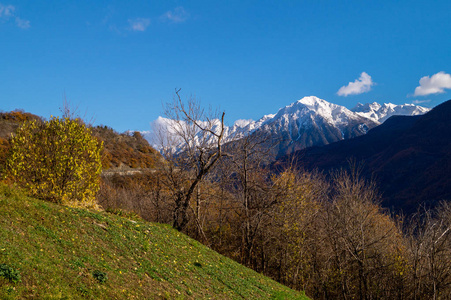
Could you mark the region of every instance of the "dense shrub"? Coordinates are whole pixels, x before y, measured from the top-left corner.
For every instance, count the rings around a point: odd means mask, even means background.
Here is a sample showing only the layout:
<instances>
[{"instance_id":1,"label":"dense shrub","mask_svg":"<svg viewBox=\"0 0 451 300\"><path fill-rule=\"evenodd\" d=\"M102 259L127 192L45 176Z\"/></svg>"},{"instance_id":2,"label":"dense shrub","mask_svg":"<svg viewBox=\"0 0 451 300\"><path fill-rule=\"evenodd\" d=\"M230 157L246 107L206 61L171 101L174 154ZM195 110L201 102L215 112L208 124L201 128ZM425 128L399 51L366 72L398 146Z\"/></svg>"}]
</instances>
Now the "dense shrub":
<instances>
[{"instance_id":1,"label":"dense shrub","mask_svg":"<svg viewBox=\"0 0 451 300\"><path fill-rule=\"evenodd\" d=\"M21 277L19 271L8 265L3 263L1 264L0 265L0 277L3 277L11 282L16 283L20 281L21 279Z\"/></svg>"},{"instance_id":2,"label":"dense shrub","mask_svg":"<svg viewBox=\"0 0 451 300\"><path fill-rule=\"evenodd\" d=\"M57 203L76 206L95 206L94 198L99 188L99 178L101 171L101 163L100 152L103 144L92 136L90 129L85 126L81 120L75 119L53 117L49 122L39 122L35 120L25 122L12 137L10 143L10 148L6 163L6 177L23 187L34 196Z\"/></svg>"},{"instance_id":3,"label":"dense shrub","mask_svg":"<svg viewBox=\"0 0 451 300\"><path fill-rule=\"evenodd\" d=\"M106 282L108 278L107 273L98 270L94 270L93 273L92 272L94 278L100 283L104 283Z\"/></svg>"},{"instance_id":4,"label":"dense shrub","mask_svg":"<svg viewBox=\"0 0 451 300\"><path fill-rule=\"evenodd\" d=\"M169 191L164 187L164 181L168 179L159 171L141 171L143 172L127 175L121 175L117 173L113 175L107 173L102 176L102 180L99 192L96 197L99 205L105 210L125 217L132 212L146 220L156 222L165 223L169 223L172 218L173 205L169 200Z\"/></svg>"}]
</instances>

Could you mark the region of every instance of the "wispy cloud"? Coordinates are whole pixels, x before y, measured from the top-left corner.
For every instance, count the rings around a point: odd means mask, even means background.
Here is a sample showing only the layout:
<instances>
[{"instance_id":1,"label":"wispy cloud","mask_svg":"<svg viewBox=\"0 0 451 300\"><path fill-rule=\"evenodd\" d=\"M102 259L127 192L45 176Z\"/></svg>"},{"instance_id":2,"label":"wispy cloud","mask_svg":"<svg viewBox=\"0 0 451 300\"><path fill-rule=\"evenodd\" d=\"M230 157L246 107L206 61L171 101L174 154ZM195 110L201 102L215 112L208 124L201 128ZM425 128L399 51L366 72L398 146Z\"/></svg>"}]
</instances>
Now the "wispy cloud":
<instances>
[{"instance_id":1,"label":"wispy cloud","mask_svg":"<svg viewBox=\"0 0 451 300\"><path fill-rule=\"evenodd\" d=\"M432 102L431 101L430 99L427 100L413 100L412 103L415 104L420 104Z\"/></svg>"},{"instance_id":2,"label":"wispy cloud","mask_svg":"<svg viewBox=\"0 0 451 300\"><path fill-rule=\"evenodd\" d=\"M129 19L130 29L134 31L145 31L150 24L150 19L148 18L137 18L133 19Z\"/></svg>"},{"instance_id":3,"label":"wispy cloud","mask_svg":"<svg viewBox=\"0 0 451 300\"><path fill-rule=\"evenodd\" d=\"M26 29L30 27L30 21L22 19L18 17L16 17L15 22L16 20L16 24L19 28L23 29Z\"/></svg>"},{"instance_id":4,"label":"wispy cloud","mask_svg":"<svg viewBox=\"0 0 451 300\"><path fill-rule=\"evenodd\" d=\"M342 96L354 95L361 94L367 92L371 90L371 86L375 85L374 84L370 75L369 76L366 72L362 72L359 78L357 79L353 82L349 82L347 86L343 86L338 90L337 95Z\"/></svg>"},{"instance_id":5,"label":"wispy cloud","mask_svg":"<svg viewBox=\"0 0 451 300\"><path fill-rule=\"evenodd\" d=\"M163 14L161 18L164 20L167 20L174 23L182 23L186 21L189 17L189 14L183 7L179 6L180 7L176 7L174 10L168 11L164 14Z\"/></svg>"},{"instance_id":6,"label":"wispy cloud","mask_svg":"<svg viewBox=\"0 0 451 300\"><path fill-rule=\"evenodd\" d=\"M419 86L415 88L414 96L423 96L433 94L444 93L446 89L451 89L451 75L442 71L430 76L432 77L426 76L422 77L419 81Z\"/></svg>"},{"instance_id":7,"label":"wispy cloud","mask_svg":"<svg viewBox=\"0 0 451 300\"><path fill-rule=\"evenodd\" d=\"M0 21L8 22L10 19L14 19L17 27L21 28L22 29L26 29L30 27L30 21L20 18L15 15L15 7L12 5L6 5L0 4Z\"/></svg>"},{"instance_id":8,"label":"wispy cloud","mask_svg":"<svg viewBox=\"0 0 451 300\"><path fill-rule=\"evenodd\" d=\"M6 5L0 4L0 18L1 18L5 19L10 17L13 16L15 8L14 6L10 5Z\"/></svg>"}]
</instances>

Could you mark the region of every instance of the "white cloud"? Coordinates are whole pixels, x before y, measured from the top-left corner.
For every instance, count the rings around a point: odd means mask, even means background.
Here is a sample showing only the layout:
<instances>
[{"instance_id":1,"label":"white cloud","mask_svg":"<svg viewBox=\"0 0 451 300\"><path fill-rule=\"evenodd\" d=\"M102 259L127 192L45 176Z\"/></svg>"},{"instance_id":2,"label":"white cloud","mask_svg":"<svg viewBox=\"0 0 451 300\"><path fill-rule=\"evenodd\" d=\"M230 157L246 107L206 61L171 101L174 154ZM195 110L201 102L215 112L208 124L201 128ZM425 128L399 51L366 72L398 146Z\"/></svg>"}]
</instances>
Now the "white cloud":
<instances>
[{"instance_id":1,"label":"white cloud","mask_svg":"<svg viewBox=\"0 0 451 300\"><path fill-rule=\"evenodd\" d=\"M11 5L6 5L0 4L0 20L8 21L12 18L14 17L17 28L18 27L22 29L28 29L30 26L30 21L17 17L14 12L15 12L15 7Z\"/></svg>"},{"instance_id":2,"label":"white cloud","mask_svg":"<svg viewBox=\"0 0 451 300\"><path fill-rule=\"evenodd\" d=\"M414 96L423 96L433 94L444 93L444 89L451 89L451 75L442 71L430 76L432 77L426 76L422 77L419 81L419 86L415 88Z\"/></svg>"},{"instance_id":3,"label":"white cloud","mask_svg":"<svg viewBox=\"0 0 451 300\"><path fill-rule=\"evenodd\" d=\"M360 79L357 79L353 82L349 82L347 86L343 86L338 90L337 94L340 96L346 96L356 94L354 95L361 94L367 92L371 90L371 86L375 85L374 84L370 75L369 76L366 72L362 72L359 78Z\"/></svg>"},{"instance_id":4,"label":"white cloud","mask_svg":"<svg viewBox=\"0 0 451 300\"><path fill-rule=\"evenodd\" d=\"M19 28L23 29L26 29L30 27L30 21L26 20L16 17L15 22L16 20L16 24Z\"/></svg>"},{"instance_id":5,"label":"white cloud","mask_svg":"<svg viewBox=\"0 0 451 300\"><path fill-rule=\"evenodd\" d=\"M12 17L15 9L15 7L11 5L4 5L0 4L0 18L7 18Z\"/></svg>"},{"instance_id":6,"label":"white cloud","mask_svg":"<svg viewBox=\"0 0 451 300\"><path fill-rule=\"evenodd\" d=\"M174 10L166 12L162 17L162 19L168 20L174 23L180 23L184 22L188 19L189 15L189 14L183 7L179 6L180 7L176 7Z\"/></svg>"},{"instance_id":7,"label":"white cloud","mask_svg":"<svg viewBox=\"0 0 451 300\"><path fill-rule=\"evenodd\" d=\"M150 24L150 19L148 18L138 18L134 19L127 20L129 21L131 30L136 31L145 31Z\"/></svg>"}]
</instances>

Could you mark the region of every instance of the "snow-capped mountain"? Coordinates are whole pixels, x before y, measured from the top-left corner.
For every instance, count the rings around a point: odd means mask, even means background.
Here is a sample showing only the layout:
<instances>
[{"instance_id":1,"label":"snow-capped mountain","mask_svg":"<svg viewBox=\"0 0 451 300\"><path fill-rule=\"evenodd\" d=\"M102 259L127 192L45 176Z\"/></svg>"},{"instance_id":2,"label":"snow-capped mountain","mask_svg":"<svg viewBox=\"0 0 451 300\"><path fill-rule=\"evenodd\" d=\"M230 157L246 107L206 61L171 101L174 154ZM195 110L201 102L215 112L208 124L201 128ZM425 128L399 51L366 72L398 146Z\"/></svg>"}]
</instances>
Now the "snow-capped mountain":
<instances>
[{"instance_id":1,"label":"snow-capped mountain","mask_svg":"<svg viewBox=\"0 0 451 300\"><path fill-rule=\"evenodd\" d=\"M322 147L305 149L293 155L282 158L278 163L283 166L288 162L293 162L307 170L318 170L325 173L347 167L350 157L358 162L363 160L365 164L361 171L361 177L369 180L376 178L379 186L382 198L382 205L395 211L401 211L406 215L418 212L419 205L432 207L440 202L436 199L451 199L451 138L451 99L437 106L424 115L418 116L391 118L367 134L363 136Z\"/></svg>"},{"instance_id":2,"label":"snow-capped mountain","mask_svg":"<svg viewBox=\"0 0 451 300\"><path fill-rule=\"evenodd\" d=\"M274 155L280 155L308 147L325 145L330 143L363 135L370 129L382 123L392 115L416 115L425 113L430 109L410 104L401 105L387 104L381 105L375 102L368 104L358 104L354 109L350 110L343 106L333 104L314 96L308 96L280 109L276 114L267 115L256 121L250 120L238 120L231 126L225 128L223 142L229 142L253 134L259 134L264 136L270 141L277 144ZM174 128L183 128L183 122L174 126L175 121L160 117L151 124L153 128L167 134L174 133ZM142 132L154 147L161 148L161 143L157 143L155 133ZM219 132L220 120L214 120L211 130ZM205 140L205 136L197 135L192 142L197 143Z\"/></svg>"},{"instance_id":3,"label":"snow-capped mountain","mask_svg":"<svg viewBox=\"0 0 451 300\"><path fill-rule=\"evenodd\" d=\"M159 149L168 144L177 145L183 142L179 135L175 134L178 132L190 130L197 130L197 134L186 134L189 135L194 135L194 142L200 143L198 142L212 137L208 135L204 137L199 130L195 128L190 128L182 121L176 122L173 120L159 116L155 121L151 122L152 131L144 131L140 133L144 136L154 148ZM242 138L253 132L262 126L267 121L273 118L275 115L266 115L256 121L250 119L246 120L241 119L234 122L233 126L225 126L224 130L223 143ZM211 127L212 131L219 134L220 130L220 119L215 119L211 121ZM207 122L199 122L200 126L208 127ZM168 140L171 138L176 139L172 141Z\"/></svg>"},{"instance_id":4,"label":"snow-capped mountain","mask_svg":"<svg viewBox=\"0 0 451 300\"><path fill-rule=\"evenodd\" d=\"M383 123L385 120L394 115L404 115L409 116L426 114L425 113L431 110L430 109L412 104L397 105L389 103L380 104L376 102L364 104L358 103L352 110L360 115L371 119L379 123Z\"/></svg>"},{"instance_id":5,"label":"snow-capped mountain","mask_svg":"<svg viewBox=\"0 0 451 300\"><path fill-rule=\"evenodd\" d=\"M247 120L239 120L235 121L233 126L227 128L226 131L225 137L226 141L229 141L233 139L240 138L241 138L255 131L262 127L262 125L269 121L270 120L276 115L272 114L268 114L270 115L266 115L259 119L260 120L255 121L251 119Z\"/></svg>"},{"instance_id":6,"label":"snow-capped mountain","mask_svg":"<svg viewBox=\"0 0 451 300\"><path fill-rule=\"evenodd\" d=\"M255 132L263 133L271 136L271 139L278 140L277 155L285 154L292 151L312 146L319 146L365 134L370 129L379 124L370 119L359 115L342 106L330 103L324 100L314 96L305 97L279 110L277 114L271 119L263 123Z\"/></svg>"}]
</instances>

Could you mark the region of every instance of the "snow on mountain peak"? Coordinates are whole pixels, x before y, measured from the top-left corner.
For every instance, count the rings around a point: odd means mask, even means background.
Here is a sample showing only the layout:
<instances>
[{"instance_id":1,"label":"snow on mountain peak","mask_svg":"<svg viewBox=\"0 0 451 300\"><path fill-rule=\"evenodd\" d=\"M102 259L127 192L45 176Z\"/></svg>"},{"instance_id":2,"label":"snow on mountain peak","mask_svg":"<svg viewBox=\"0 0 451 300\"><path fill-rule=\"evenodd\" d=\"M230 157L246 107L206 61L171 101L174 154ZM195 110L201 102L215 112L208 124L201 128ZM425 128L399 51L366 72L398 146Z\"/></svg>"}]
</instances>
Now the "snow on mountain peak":
<instances>
[{"instance_id":1,"label":"snow on mountain peak","mask_svg":"<svg viewBox=\"0 0 451 300\"><path fill-rule=\"evenodd\" d=\"M371 103L364 104L358 104L351 110L363 117L369 118L378 123L383 123L385 120L394 115L406 115L410 116L423 114L429 111L431 109L411 104L398 105L391 103L385 103L381 105L375 102Z\"/></svg>"},{"instance_id":2,"label":"snow on mountain peak","mask_svg":"<svg viewBox=\"0 0 451 300\"><path fill-rule=\"evenodd\" d=\"M306 96L294 103L301 103L311 108L314 108L324 104L328 102L315 96Z\"/></svg>"},{"instance_id":3,"label":"snow on mountain peak","mask_svg":"<svg viewBox=\"0 0 451 300\"><path fill-rule=\"evenodd\" d=\"M382 107L381 104L377 103L378 102L374 102L372 103L367 103L365 104L359 103L350 111L359 112L365 112L376 111L380 109Z\"/></svg>"},{"instance_id":4,"label":"snow on mountain peak","mask_svg":"<svg viewBox=\"0 0 451 300\"><path fill-rule=\"evenodd\" d=\"M228 142L258 132L274 137L288 143L298 143L304 147L324 144L364 134L373 127L383 122L393 115L415 115L427 113L430 109L411 104L397 105L390 103L380 104L376 102L363 104L359 103L351 111L343 106L328 102L315 96L308 96L279 109L277 114L266 115L256 121L249 119L241 119L234 122L232 126L225 126L223 142ZM174 120L159 117L151 123L153 128L165 132L170 135L174 133L174 126L183 127L183 122L174 123ZM147 132L145 136L153 146L159 148L156 142L156 136ZM216 132L220 129L220 120L214 120L212 130ZM203 139L199 134L195 139Z\"/></svg>"},{"instance_id":5,"label":"snow on mountain peak","mask_svg":"<svg viewBox=\"0 0 451 300\"><path fill-rule=\"evenodd\" d=\"M350 119L356 119L358 116L354 113L345 107L328 102L315 96L308 96L310 97L305 97L279 110L274 119L287 118L294 120L299 120L300 123L310 123L309 119L314 119L321 118L333 126L339 126L346 125Z\"/></svg>"},{"instance_id":6,"label":"snow on mountain peak","mask_svg":"<svg viewBox=\"0 0 451 300\"><path fill-rule=\"evenodd\" d=\"M305 97L295 102L280 109L276 115L276 117L285 114L294 114L305 113L309 111L319 112L318 113L326 111L326 112L331 110L330 107L331 103L314 96L308 96L310 97Z\"/></svg>"},{"instance_id":7,"label":"snow on mountain peak","mask_svg":"<svg viewBox=\"0 0 451 300\"><path fill-rule=\"evenodd\" d=\"M233 126L241 127L239 128L245 127L250 124L256 121L252 120L253 119L240 119L235 121Z\"/></svg>"}]
</instances>

